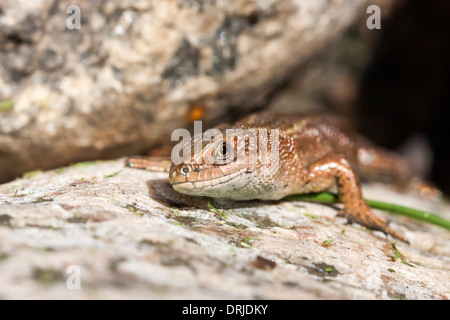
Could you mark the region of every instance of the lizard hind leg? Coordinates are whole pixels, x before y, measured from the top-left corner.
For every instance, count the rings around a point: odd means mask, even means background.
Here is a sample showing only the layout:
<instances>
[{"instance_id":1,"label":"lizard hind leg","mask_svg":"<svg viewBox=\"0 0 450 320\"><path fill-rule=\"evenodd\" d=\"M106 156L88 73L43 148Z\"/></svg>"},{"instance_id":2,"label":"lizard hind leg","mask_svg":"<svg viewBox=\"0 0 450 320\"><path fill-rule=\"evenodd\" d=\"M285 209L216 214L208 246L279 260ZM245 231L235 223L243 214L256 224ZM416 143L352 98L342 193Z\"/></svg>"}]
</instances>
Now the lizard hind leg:
<instances>
[{"instance_id":1,"label":"lizard hind leg","mask_svg":"<svg viewBox=\"0 0 450 320\"><path fill-rule=\"evenodd\" d=\"M357 154L357 169L358 173L363 180L373 181L377 181L394 184L401 188L405 188L409 184L413 177L411 168L407 160L395 153L376 147L363 147L358 149Z\"/></svg>"},{"instance_id":2,"label":"lizard hind leg","mask_svg":"<svg viewBox=\"0 0 450 320\"><path fill-rule=\"evenodd\" d=\"M377 181L393 184L398 191L411 191L419 195L423 198L435 201L439 200L443 193L435 186L430 183L423 180L420 177L414 176L411 166L406 159L395 153L376 147L360 147L357 152L357 170L362 180Z\"/></svg>"},{"instance_id":3,"label":"lizard hind leg","mask_svg":"<svg viewBox=\"0 0 450 320\"><path fill-rule=\"evenodd\" d=\"M389 227L385 219L375 214L364 199L362 195L361 188L358 178L348 162L344 156L336 155L327 157L310 166L309 175L310 181L331 177L335 179L337 185L339 197L344 206L344 215L349 221L358 223L372 229L384 232L402 240L408 242L406 238L399 233Z\"/></svg>"}]
</instances>

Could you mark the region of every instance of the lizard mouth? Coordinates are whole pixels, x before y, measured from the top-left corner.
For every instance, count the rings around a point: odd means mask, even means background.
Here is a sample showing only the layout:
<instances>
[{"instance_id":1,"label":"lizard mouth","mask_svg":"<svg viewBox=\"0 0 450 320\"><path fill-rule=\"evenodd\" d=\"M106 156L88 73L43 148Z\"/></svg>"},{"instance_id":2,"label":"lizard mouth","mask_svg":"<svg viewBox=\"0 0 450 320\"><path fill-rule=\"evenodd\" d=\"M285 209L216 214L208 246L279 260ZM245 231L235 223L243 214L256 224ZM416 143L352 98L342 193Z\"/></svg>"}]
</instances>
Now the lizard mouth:
<instances>
[{"instance_id":1,"label":"lizard mouth","mask_svg":"<svg viewBox=\"0 0 450 320\"><path fill-rule=\"evenodd\" d=\"M215 187L230 181L235 178L241 174L241 170L237 170L226 175L218 168L214 168L214 170L220 170L220 175L216 173L216 177L212 177L209 179L203 179L208 175L206 170L213 170L209 168L207 169L196 169L190 165L183 165L181 166L175 166L171 167L169 174L169 181L172 185L175 190L183 193L195 191L201 192L203 190Z\"/></svg>"},{"instance_id":2,"label":"lizard mouth","mask_svg":"<svg viewBox=\"0 0 450 320\"><path fill-rule=\"evenodd\" d=\"M181 190L202 190L206 188L218 186L227 182L238 176L241 172L236 172L236 174L234 174L220 178L209 179L205 180L187 181L187 180L178 182L174 182L170 181L174 189L178 191Z\"/></svg>"}]
</instances>

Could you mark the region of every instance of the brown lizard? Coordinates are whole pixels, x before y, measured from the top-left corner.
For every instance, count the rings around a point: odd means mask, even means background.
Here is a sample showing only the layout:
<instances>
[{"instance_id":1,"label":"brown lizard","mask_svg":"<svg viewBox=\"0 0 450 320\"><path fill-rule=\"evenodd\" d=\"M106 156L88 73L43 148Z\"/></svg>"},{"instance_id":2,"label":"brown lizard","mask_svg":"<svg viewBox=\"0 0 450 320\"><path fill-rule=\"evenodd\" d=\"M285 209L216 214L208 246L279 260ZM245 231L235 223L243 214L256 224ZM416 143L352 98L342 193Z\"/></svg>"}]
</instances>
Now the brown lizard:
<instances>
[{"instance_id":1,"label":"brown lizard","mask_svg":"<svg viewBox=\"0 0 450 320\"><path fill-rule=\"evenodd\" d=\"M163 159L128 158L127 165L136 168L169 171L169 180L176 191L191 195L228 198L238 200L278 200L288 195L323 191L335 185L344 208L343 214L348 220L392 235L407 242L405 237L388 226L385 219L375 214L363 198L358 177L366 180L390 182L404 187L411 183L413 176L406 161L398 155L375 146L362 137L354 133L345 122L338 118L330 116L318 116L286 115L264 112L249 116L230 126L223 125L218 127L223 135L219 138L201 142L201 153L193 155L187 163L175 164ZM262 144L248 139L248 133L255 130L268 132ZM246 157L239 159L239 146L243 147ZM249 156L251 148L257 152L256 159ZM227 135L226 129L243 129ZM194 147L195 137L186 143Z\"/></svg>"}]
</instances>

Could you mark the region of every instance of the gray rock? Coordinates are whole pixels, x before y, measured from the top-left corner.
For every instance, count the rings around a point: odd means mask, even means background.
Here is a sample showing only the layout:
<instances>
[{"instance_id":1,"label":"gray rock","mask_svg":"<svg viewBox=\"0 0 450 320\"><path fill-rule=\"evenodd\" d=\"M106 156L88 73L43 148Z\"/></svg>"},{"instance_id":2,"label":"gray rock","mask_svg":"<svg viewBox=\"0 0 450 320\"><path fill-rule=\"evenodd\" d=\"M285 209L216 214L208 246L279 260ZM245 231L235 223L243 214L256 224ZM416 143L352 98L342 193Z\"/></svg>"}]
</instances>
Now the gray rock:
<instances>
[{"instance_id":1,"label":"gray rock","mask_svg":"<svg viewBox=\"0 0 450 320\"><path fill-rule=\"evenodd\" d=\"M204 120L210 123L229 119L231 114L247 112L263 104L271 93L293 72L294 68L322 49L356 18L366 15L365 10L369 1L288 0L246 1L237 0L119 1L87 1L81 3L81 28L70 30L66 27L67 8L71 3L63 1L36 1L20 2L8 0L0 2L0 169L0 181L5 181L30 170L52 168L81 160L104 158L136 153L167 142L173 129L186 126L186 122L192 122L192 110L205 109Z\"/></svg>"},{"instance_id":2,"label":"gray rock","mask_svg":"<svg viewBox=\"0 0 450 320\"><path fill-rule=\"evenodd\" d=\"M444 229L407 218L378 212L391 220L391 226L405 234L412 244L396 243L402 258L413 266L393 261L394 251L390 243L396 241L378 232L368 232L358 225L347 225L345 219L336 217L337 210L331 206L294 201L261 202L257 201L239 202L186 196L176 193L167 182L166 174L123 168L124 159L115 161L84 163L48 172L35 172L25 177L0 186L0 299L11 299L140 298L176 299L448 299L450 283L450 233ZM428 202L410 194L399 194L381 185L367 185L364 189L364 196L429 210L450 218L449 204ZM74 270L80 271L80 289L73 288ZM208 210L209 200L223 215Z\"/></svg>"}]
</instances>

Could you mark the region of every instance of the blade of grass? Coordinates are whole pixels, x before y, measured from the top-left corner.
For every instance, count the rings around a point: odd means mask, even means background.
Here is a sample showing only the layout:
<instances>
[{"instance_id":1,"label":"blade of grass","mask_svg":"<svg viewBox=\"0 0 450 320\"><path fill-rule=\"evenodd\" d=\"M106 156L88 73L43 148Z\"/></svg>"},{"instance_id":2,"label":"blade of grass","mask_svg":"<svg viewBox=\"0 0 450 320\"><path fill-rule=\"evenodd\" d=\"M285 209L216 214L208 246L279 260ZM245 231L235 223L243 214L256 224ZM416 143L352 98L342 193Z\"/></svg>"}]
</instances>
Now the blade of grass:
<instances>
[{"instance_id":1,"label":"blade of grass","mask_svg":"<svg viewBox=\"0 0 450 320\"><path fill-rule=\"evenodd\" d=\"M227 219L228 218L226 214L221 211L217 209L209 202L208 201L208 206L210 210L211 211L217 214L221 217L225 219Z\"/></svg>"},{"instance_id":2,"label":"blade of grass","mask_svg":"<svg viewBox=\"0 0 450 320\"><path fill-rule=\"evenodd\" d=\"M396 246L396 244L397 242L393 243L391 243L392 248L393 248L395 253L394 258L393 257L394 262L400 258L400 259L402 263L412 267L416 267L415 266L411 264L404 259L400 256L400 253Z\"/></svg>"},{"instance_id":3,"label":"blade of grass","mask_svg":"<svg viewBox=\"0 0 450 320\"><path fill-rule=\"evenodd\" d=\"M401 215L409 217L442 227L446 229L450 230L450 221L449 221L438 215L425 211L415 209L399 205L375 200L365 199L370 207L381 210L387 211L392 213ZM334 194L326 192L319 193L309 194L294 195L284 198L290 200L307 201L325 203L335 203L340 202L338 196Z\"/></svg>"},{"instance_id":4,"label":"blade of grass","mask_svg":"<svg viewBox=\"0 0 450 320\"><path fill-rule=\"evenodd\" d=\"M123 171L124 170L120 170L118 171L117 171L111 174L105 175L104 174L104 178L108 178L113 177L117 175Z\"/></svg>"},{"instance_id":5,"label":"blade of grass","mask_svg":"<svg viewBox=\"0 0 450 320\"><path fill-rule=\"evenodd\" d=\"M0 102L0 111L6 111L12 109L14 106L14 101L10 100L2 102Z\"/></svg>"}]
</instances>

